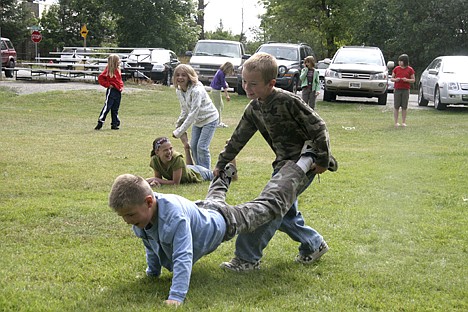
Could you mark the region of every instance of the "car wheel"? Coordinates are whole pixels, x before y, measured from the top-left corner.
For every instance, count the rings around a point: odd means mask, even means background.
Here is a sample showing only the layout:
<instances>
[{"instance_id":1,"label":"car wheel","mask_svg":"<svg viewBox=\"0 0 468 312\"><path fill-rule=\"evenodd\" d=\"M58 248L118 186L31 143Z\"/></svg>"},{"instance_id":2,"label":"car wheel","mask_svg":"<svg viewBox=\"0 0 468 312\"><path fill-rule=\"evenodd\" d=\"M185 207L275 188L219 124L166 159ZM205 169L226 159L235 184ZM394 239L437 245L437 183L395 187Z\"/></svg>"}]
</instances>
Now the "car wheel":
<instances>
[{"instance_id":1,"label":"car wheel","mask_svg":"<svg viewBox=\"0 0 468 312\"><path fill-rule=\"evenodd\" d=\"M427 106L428 104L428 99L427 101L424 97L422 85L419 87L418 98L418 105L421 106Z\"/></svg>"},{"instance_id":2,"label":"car wheel","mask_svg":"<svg viewBox=\"0 0 468 312\"><path fill-rule=\"evenodd\" d=\"M323 100L326 101L330 102L331 101L335 101L336 99L336 94L332 93L334 92L330 92L326 90L324 92Z\"/></svg>"},{"instance_id":3,"label":"car wheel","mask_svg":"<svg viewBox=\"0 0 468 312\"><path fill-rule=\"evenodd\" d=\"M325 85L324 77L320 77L319 79L320 83L320 87L322 91L323 89L324 91Z\"/></svg>"},{"instance_id":4,"label":"car wheel","mask_svg":"<svg viewBox=\"0 0 468 312\"><path fill-rule=\"evenodd\" d=\"M294 76L290 87L287 90L295 94L297 93L298 87L298 77L296 76Z\"/></svg>"},{"instance_id":5,"label":"car wheel","mask_svg":"<svg viewBox=\"0 0 468 312\"><path fill-rule=\"evenodd\" d=\"M5 76L9 78L12 78L13 76L13 70L11 70L5 69ZM8 64L7 68L14 68L15 66L15 62L14 60L10 60L10 62Z\"/></svg>"},{"instance_id":6,"label":"car wheel","mask_svg":"<svg viewBox=\"0 0 468 312\"><path fill-rule=\"evenodd\" d=\"M385 93L379 96L378 97L378 105L386 105L387 101L387 92L385 92Z\"/></svg>"},{"instance_id":7,"label":"car wheel","mask_svg":"<svg viewBox=\"0 0 468 312\"><path fill-rule=\"evenodd\" d=\"M242 86L242 84L238 79L237 86L237 91L238 95L246 95L246 93Z\"/></svg>"},{"instance_id":8,"label":"car wheel","mask_svg":"<svg viewBox=\"0 0 468 312\"><path fill-rule=\"evenodd\" d=\"M439 87L437 85L436 87L434 97L434 107L438 110L445 110L447 105L442 103L441 103Z\"/></svg>"}]
</instances>

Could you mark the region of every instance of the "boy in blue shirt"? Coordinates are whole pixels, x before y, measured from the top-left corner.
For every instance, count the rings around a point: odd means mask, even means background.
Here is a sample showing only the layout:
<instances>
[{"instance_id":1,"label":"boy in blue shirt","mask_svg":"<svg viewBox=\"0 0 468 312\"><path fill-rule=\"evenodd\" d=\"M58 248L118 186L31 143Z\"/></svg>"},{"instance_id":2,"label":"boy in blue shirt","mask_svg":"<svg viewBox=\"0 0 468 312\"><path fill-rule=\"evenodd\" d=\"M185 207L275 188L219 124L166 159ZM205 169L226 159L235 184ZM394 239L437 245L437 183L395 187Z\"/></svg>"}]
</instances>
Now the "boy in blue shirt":
<instances>
[{"instance_id":1,"label":"boy in blue shirt","mask_svg":"<svg viewBox=\"0 0 468 312\"><path fill-rule=\"evenodd\" d=\"M133 224L133 230L137 236L141 238L145 247L147 264L146 275L160 277L162 266L173 272L172 283L166 305L182 305L188 291L191 273L193 264L203 256L212 252L224 241L229 240L239 233L251 232L260 226L286 213L296 198L296 191L308 183L307 173L315 166L311 144L305 143L303 155L297 162L287 161L280 171L272 177L260 195L252 201L234 206L228 205L225 201L226 193L230 184L232 176L236 174L236 169L232 164L228 164L211 183L205 200L194 202L175 194L162 194L154 192L145 179L129 174L122 175L116 178L109 196L109 206L129 224ZM330 170L334 170L335 164L330 164Z\"/></svg>"}]
</instances>

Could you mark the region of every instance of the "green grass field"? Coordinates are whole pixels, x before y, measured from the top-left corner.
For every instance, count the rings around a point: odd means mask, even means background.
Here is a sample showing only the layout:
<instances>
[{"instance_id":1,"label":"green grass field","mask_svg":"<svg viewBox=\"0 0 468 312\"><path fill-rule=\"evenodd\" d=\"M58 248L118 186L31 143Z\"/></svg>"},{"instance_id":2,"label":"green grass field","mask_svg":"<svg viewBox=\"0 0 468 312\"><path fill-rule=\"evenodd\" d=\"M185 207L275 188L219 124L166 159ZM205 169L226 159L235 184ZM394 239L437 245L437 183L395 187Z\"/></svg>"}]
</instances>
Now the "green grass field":
<instances>
[{"instance_id":1,"label":"green grass field","mask_svg":"<svg viewBox=\"0 0 468 312\"><path fill-rule=\"evenodd\" d=\"M394 129L392 107L354 103L332 103L318 102L317 110L329 127L332 150L340 165L339 172L323 174L299 199L299 206L308 224L318 230L328 242L331 250L317 263L308 267L293 262L298 244L279 231L265 251L260 271L248 274L227 273L219 269L219 264L233 257L234 240L226 243L194 265L189 293L182 310L195 311L467 311L468 304L468 110L461 108L440 112L431 108L409 110L407 129ZM101 131L93 130L104 99L104 91L87 91L51 92L20 96L0 88L0 245L0 311L140 311L173 310L164 306L173 275L164 269L160 279L144 278L145 262L143 246L128 226L107 205L107 196L114 178L125 172L150 177L149 156L153 139L158 136L171 134L180 110L174 89L162 87L141 87L142 91L124 93L120 111L121 131L110 131L109 119ZM249 143L238 157L239 181L232 184L227 201L233 204L253 199L270 178L273 153L258 134ZM231 102L225 104L223 121L232 127L217 130L211 148L213 163L232 131L248 101L245 97L233 95ZM158 192L179 194L194 200L204 197L209 183L158 188ZM175 150L183 151L181 142L174 140Z\"/></svg>"}]
</instances>

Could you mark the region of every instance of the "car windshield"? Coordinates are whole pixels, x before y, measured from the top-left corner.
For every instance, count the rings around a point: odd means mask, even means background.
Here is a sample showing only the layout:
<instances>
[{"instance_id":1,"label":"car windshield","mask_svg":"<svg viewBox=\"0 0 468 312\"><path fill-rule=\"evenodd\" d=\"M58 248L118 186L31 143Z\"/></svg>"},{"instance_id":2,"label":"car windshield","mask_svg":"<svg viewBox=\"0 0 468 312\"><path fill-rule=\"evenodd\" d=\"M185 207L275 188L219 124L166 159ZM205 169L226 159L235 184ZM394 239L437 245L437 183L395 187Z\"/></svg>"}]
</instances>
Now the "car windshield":
<instances>
[{"instance_id":1,"label":"car windshield","mask_svg":"<svg viewBox=\"0 0 468 312\"><path fill-rule=\"evenodd\" d=\"M226 43L210 42L199 42L196 47L195 54L193 55L202 56L215 56L228 57L232 57L236 58L241 56L238 46L239 45Z\"/></svg>"},{"instance_id":2,"label":"car windshield","mask_svg":"<svg viewBox=\"0 0 468 312\"><path fill-rule=\"evenodd\" d=\"M384 65L380 54L378 50L356 49L342 49L336 56L334 62L336 64L358 64L373 65L377 65L381 66Z\"/></svg>"},{"instance_id":3,"label":"car windshield","mask_svg":"<svg viewBox=\"0 0 468 312\"><path fill-rule=\"evenodd\" d=\"M151 62L151 55L150 50L146 49L139 49L137 50L133 50L128 57L128 60L139 62Z\"/></svg>"},{"instance_id":4,"label":"car windshield","mask_svg":"<svg viewBox=\"0 0 468 312\"><path fill-rule=\"evenodd\" d=\"M170 59L168 51L164 50L153 50L152 53L152 62L167 63L171 60Z\"/></svg>"},{"instance_id":5,"label":"car windshield","mask_svg":"<svg viewBox=\"0 0 468 312\"><path fill-rule=\"evenodd\" d=\"M318 68L316 69L327 69L329 66L329 64L323 62L319 62L316 67Z\"/></svg>"},{"instance_id":6,"label":"car windshield","mask_svg":"<svg viewBox=\"0 0 468 312\"><path fill-rule=\"evenodd\" d=\"M443 70L444 73L467 73L468 71L468 57L466 58L458 58L448 59L444 61Z\"/></svg>"},{"instance_id":7,"label":"car windshield","mask_svg":"<svg viewBox=\"0 0 468 312\"><path fill-rule=\"evenodd\" d=\"M270 46L262 46L258 51L258 52L262 52L270 54L274 56L279 60L283 60L296 61L298 58L298 53L297 49L288 47Z\"/></svg>"}]
</instances>

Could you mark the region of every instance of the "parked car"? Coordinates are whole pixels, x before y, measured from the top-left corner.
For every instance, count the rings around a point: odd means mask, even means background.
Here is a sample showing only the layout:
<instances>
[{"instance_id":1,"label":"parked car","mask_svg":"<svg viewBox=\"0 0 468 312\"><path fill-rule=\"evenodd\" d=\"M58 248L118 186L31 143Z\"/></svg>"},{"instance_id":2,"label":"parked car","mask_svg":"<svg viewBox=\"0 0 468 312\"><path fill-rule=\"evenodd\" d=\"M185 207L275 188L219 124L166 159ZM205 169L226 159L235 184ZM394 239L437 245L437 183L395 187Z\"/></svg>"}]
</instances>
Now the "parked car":
<instances>
[{"instance_id":1,"label":"parked car","mask_svg":"<svg viewBox=\"0 0 468 312\"><path fill-rule=\"evenodd\" d=\"M342 46L335 54L325 75L325 82L324 101L335 101L337 95L343 96L360 97L378 97L378 105L386 105L387 99L388 70L393 68L394 63L390 62L386 65L382 52L378 47L358 46Z\"/></svg>"},{"instance_id":2,"label":"parked car","mask_svg":"<svg viewBox=\"0 0 468 312\"><path fill-rule=\"evenodd\" d=\"M180 62L176 54L170 50L159 48L155 48L153 49L134 49L124 61L128 65L135 67L144 67L144 69L134 72L134 77L144 78L148 78L155 82L160 82L164 85L170 86L172 82L173 72L176 66L180 64Z\"/></svg>"},{"instance_id":3,"label":"parked car","mask_svg":"<svg viewBox=\"0 0 468 312\"><path fill-rule=\"evenodd\" d=\"M1 37L0 40L1 59L2 65L2 71L5 71L5 76L11 78L13 77L14 72L13 70L9 70L9 68L15 68L17 58L17 54L15 49L11 41L7 38Z\"/></svg>"},{"instance_id":4,"label":"parked car","mask_svg":"<svg viewBox=\"0 0 468 312\"><path fill-rule=\"evenodd\" d=\"M304 66L303 61L305 57L314 55L312 48L306 44L274 43L267 43L261 45L256 52L262 52L271 54L277 59L278 67L278 76L276 79L276 86L295 93L300 89L300 80L299 78L301 70Z\"/></svg>"},{"instance_id":5,"label":"parked car","mask_svg":"<svg viewBox=\"0 0 468 312\"><path fill-rule=\"evenodd\" d=\"M74 64L75 63L87 63L89 59L89 55L91 52L91 48L79 47L64 47L60 55L60 58L59 63L66 63L64 64L70 63Z\"/></svg>"},{"instance_id":6,"label":"parked car","mask_svg":"<svg viewBox=\"0 0 468 312\"><path fill-rule=\"evenodd\" d=\"M330 59L325 59L317 62L315 67L316 69L319 73L319 78L321 86L321 89L324 89L325 73L327 68L328 68L331 61Z\"/></svg>"},{"instance_id":7,"label":"parked car","mask_svg":"<svg viewBox=\"0 0 468 312\"><path fill-rule=\"evenodd\" d=\"M391 81L391 75L389 75L387 83L387 92L389 93L393 93L394 91L394 83L395 82Z\"/></svg>"},{"instance_id":8,"label":"parked car","mask_svg":"<svg viewBox=\"0 0 468 312\"><path fill-rule=\"evenodd\" d=\"M234 73L226 77L226 81L232 89L233 87L235 92L238 91L238 83L237 79L239 68L242 64L249 56L245 54L245 50L244 46L241 42L225 40L199 40L196 45L193 51L187 51L185 55L190 56L189 66L190 65L194 68L198 75L198 79L205 85L209 85L220 66L229 61L234 65Z\"/></svg>"},{"instance_id":9,"label":"parked car","mask_svg":"<svg viewBox=\"0 0 468 312\"><path fill-rule=\"evenodd\" d=\"M440 56L433 60L422 73L418 86L418 102L419 106L427 106L429 101L433 101L435 109L442 110L446 109L447 105L458 104L468 105L468 56Z\"/></svg>"}]
</instances>

